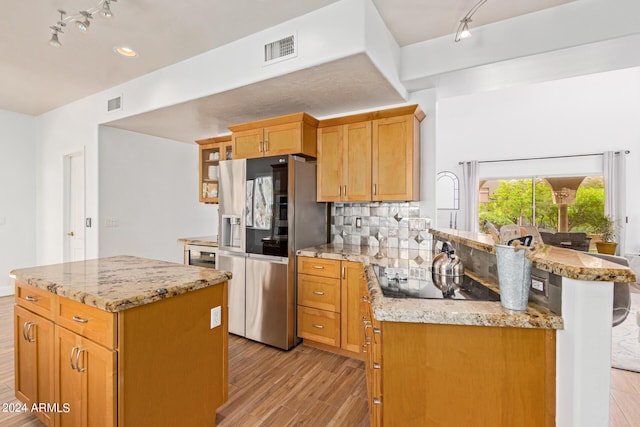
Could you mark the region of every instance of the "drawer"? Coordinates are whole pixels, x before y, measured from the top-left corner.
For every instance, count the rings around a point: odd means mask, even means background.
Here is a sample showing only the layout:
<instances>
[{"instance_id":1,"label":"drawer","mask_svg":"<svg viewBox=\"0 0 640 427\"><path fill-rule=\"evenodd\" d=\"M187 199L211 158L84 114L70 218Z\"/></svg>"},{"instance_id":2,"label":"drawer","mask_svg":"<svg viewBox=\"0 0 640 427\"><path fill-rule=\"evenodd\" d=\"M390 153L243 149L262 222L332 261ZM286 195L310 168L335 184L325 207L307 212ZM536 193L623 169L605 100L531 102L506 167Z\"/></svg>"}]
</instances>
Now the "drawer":
<instances>
[{"instance_id":1,"label":"drawer","mask_svg":"<svg viewBox=\"0 0 640 427\"><path fill-rule=\"evenodd\" d=\"M16 304L23 307L48 319L53 320L53 308L56 295L46 290L40 289L22 282L16 280L15 285L15 298Z\"/></svg>"},{"instance_id":2,"label":"drawer","mask_svg":"<svg viewBox=\"0 0 640 427\"><path fill-rule=\"evenodd\" d=\"M307 274L326 277L340 278L341 274L341 263L340 261L324 259L312 257L298 257L298 274Z\"/></svg>"},{"instance_id":3,"label":"drawer","mask_svg":"<svg viewBox=\"0 0 640 427\"><path fill-rule=\"evenodd\" d=\"M329 311L315 309L302 306L298 306L298 336L305 339L338 347L340 346L340 314Z\"/></svg>"},{"instance_id":4,"label":"drawer","mask_svg":"<svg viewBox=\"0 0 640 427\"><path fill-rule=\"evenodd\" d=\"M328 277L298 274L298 299L297 303L304 306L318 309L336 312L340 312L340 303L341 299L340 284L340 279Z\"/></svg>"},{"instance_id":5,"label":"drawer","mask_svg":"<svg viewBox=\"0 0 640 427\"><path fill-rule=\"evenodd\" d=\"M107 312L63 297L59 297L55 309L55 323L67 329L85 337L106 347L112 349L116 348L116 323L115 319L118 314Z\"/></svg>"}]
</instances>

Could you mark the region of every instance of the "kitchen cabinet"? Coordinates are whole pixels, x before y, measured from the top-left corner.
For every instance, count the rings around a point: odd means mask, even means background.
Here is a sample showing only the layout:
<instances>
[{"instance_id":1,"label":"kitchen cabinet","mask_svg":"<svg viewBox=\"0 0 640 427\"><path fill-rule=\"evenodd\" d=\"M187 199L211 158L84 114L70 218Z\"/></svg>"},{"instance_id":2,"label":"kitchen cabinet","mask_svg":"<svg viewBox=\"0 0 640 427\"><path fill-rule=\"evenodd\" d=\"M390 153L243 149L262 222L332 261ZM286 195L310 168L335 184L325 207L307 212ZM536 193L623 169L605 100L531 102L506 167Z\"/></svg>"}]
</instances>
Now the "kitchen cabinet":
<instances>
[{"instance_id":1,"label":"kitchen cabinet","mask_svg":"<svg viewBox=\"0 0 640 427\"><path fill-rule=\"evenodd\" d=\"M165 425L215 425L215 410L227 400L228 375L227 350L227 283L210 286L116 312L109 312L51 293L16 280L15 332L16 396L22 402L29 404L33 402L54 405L55 412L41 412L37 414L46 425L67 426ZM212 307L220 307L221 325L212 328L210 319Z\"/></svg>"},{"instance_id":2,"label":"kitchen cabinet","mask_svg":"<svg viewBox=\"0 0 640 427\"><path fill-rule=\"evenodd\" d=\"M196 141L199 145L199 174L198 183L199 187L198 192L200 202L207 203L218 203L219 177L219 161L232 159L232 139L230 134L225 136L215 137Z\"/></svg>"},{"instance_id":3,"label":"kitchen cabinet","mask_svg":"<svg viewBox=\"0 0 640 427\"><path fill-rule=\"evenodd\" d=\"M51 320L27 310L19 306L14 306L14 315L15 381L15 392L18 399L30 409L33 404L54 402L54 367L53 363L54 347L54 326ZM47 426L53 425L53 418L51 413L38 411L33 413L39 418L41 422ZM30 299L38 297L30 294Z\"/></svg>"},{"instance_id":4,"label":"kitchen cabinet","mask_svg":"<svg viewBox=\"0 0 640 427\"><path fill-rule=\"evenodd\" d=\"M371 121L361 122L322 128L318 128L318 147L317 200L326 202L347 201L371 201L371 166L372 140Z\"/></svg>"},{"instance_id":5,"label":"kitchen cabinet","mask_svg":"<svg viewBox=\"0 0 640 427\"><path fill-rule=\"evenodd\" d=\"M370 303L362 304L362 324L364 340L365 363L371 426L420 425L477 425L480 419L483 425L502 426L555 426L555 330L499 327L448 325L378 321L372 316ZM368 295L364 294L364 301L368 301Z\"/></svg>"},{"instance_id":6,"label":"kitchen cabinet","mask_svg":"<svg viewBox=\"0 0 640 427\"><path fill-rule=\"evenodd\" d=\"M230 126L228 127L232 132L233 158L251 158L292 154L299 154L311 157L316 157L316 132L318 120L304 113L294 114Z\"/></svg>"},{"instance_id":7,"label":"kitchen cabinet","mask_svg":"<svg viewBox=\"0 0 640 427\"><path fill-rule=\"evenodd\" d=\"M298 336L309 342L319 343L327 346L331 349L353 357L361 358L360 353L361 342L360 295L360 284L364 276L362 263L304 257L298 257Z\"/></svg>"},{"instance_id":8,"label":"kitchen cabinet","mask_svg":"<svg viewBox=\"0 0 640 427\"><path fill-rule=\"evenodd\" d=\"M402 107L328 119L320 121L318 125L318 169L317 200L325 202L356 201L414 201L420 199L420 123L425 116L421 109L416 105Z\"/></svg>"}]
</instances>

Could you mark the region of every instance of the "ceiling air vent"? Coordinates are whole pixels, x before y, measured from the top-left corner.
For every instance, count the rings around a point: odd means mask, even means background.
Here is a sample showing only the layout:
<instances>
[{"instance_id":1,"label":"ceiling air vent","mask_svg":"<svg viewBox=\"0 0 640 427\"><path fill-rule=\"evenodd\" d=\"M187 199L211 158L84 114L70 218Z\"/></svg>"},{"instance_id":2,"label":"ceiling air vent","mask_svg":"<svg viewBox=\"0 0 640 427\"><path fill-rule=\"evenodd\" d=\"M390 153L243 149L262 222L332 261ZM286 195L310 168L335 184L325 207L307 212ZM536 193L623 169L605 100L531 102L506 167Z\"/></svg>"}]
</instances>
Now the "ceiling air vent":
<instances>
[{"instance_id":1,"label":"ceiling air vent","mask_svg":"<svg viewBox=\"0 0 640 427\"><path fill-rule=\"evenodd\" d=\"M119 96L108 100L107 111L110 112L120 110L122 109L122 96Z\"/></svg>"},{"instance_id":2,"label":"ceiling air vent","mask_svg":"<svg viewBox=\"0 0 640 427\"><path fill-rule=\"evenodd\" d=\"M295 34L293 34L273 42L264 45L264 63L265 65L291 58L297 56L296 42L296 38Z\"/></svg>"}]
</instances>

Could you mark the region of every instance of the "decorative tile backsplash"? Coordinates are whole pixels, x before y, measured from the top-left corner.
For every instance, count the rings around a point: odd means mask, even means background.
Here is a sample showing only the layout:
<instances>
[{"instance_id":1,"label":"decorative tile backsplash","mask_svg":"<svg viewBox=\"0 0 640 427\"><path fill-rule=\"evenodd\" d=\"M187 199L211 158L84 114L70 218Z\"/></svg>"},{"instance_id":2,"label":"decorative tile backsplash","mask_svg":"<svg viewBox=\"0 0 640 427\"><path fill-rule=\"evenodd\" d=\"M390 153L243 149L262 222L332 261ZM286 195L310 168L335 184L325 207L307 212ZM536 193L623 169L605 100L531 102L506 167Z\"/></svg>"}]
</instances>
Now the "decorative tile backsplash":
<instances>
[{"instance_id":1,"label":"decorative tile backsplash","mask_svg":"<svg viewBox=\"0 0 640 427\"><path fill-rule=\"evenodd\" d=\"M331 243L337 243L364 246L394 247L401 248L430 250L432 238L429 229L431 225L431 219L420 216L419 202L371 202L369 203L334 203L331 207Z\"/></svg>"}]
</instances>

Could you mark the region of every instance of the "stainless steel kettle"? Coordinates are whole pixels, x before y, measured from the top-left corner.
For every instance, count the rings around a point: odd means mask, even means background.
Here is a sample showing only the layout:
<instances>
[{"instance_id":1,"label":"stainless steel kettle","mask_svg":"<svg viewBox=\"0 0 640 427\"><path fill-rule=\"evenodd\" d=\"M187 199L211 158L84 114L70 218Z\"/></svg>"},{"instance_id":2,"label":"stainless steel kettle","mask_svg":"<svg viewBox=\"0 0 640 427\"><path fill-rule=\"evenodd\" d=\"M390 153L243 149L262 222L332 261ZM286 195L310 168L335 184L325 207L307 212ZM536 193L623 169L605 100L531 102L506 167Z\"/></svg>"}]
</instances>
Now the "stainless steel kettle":
<instances>
[{"instance_id":1,"label":"stainless steel kettle","mask_svg":"<svg viewBox=\"0 0 640 427\"><path fill-rule=\"evenodd\" d=\"M464 272L464 266L462 262L455 252L450 242L444 242L441 253L435 256L432 262L432 279L434 284L442 291L445 298L451 298L462 283Z\"/></svg>"}]
</instances>

